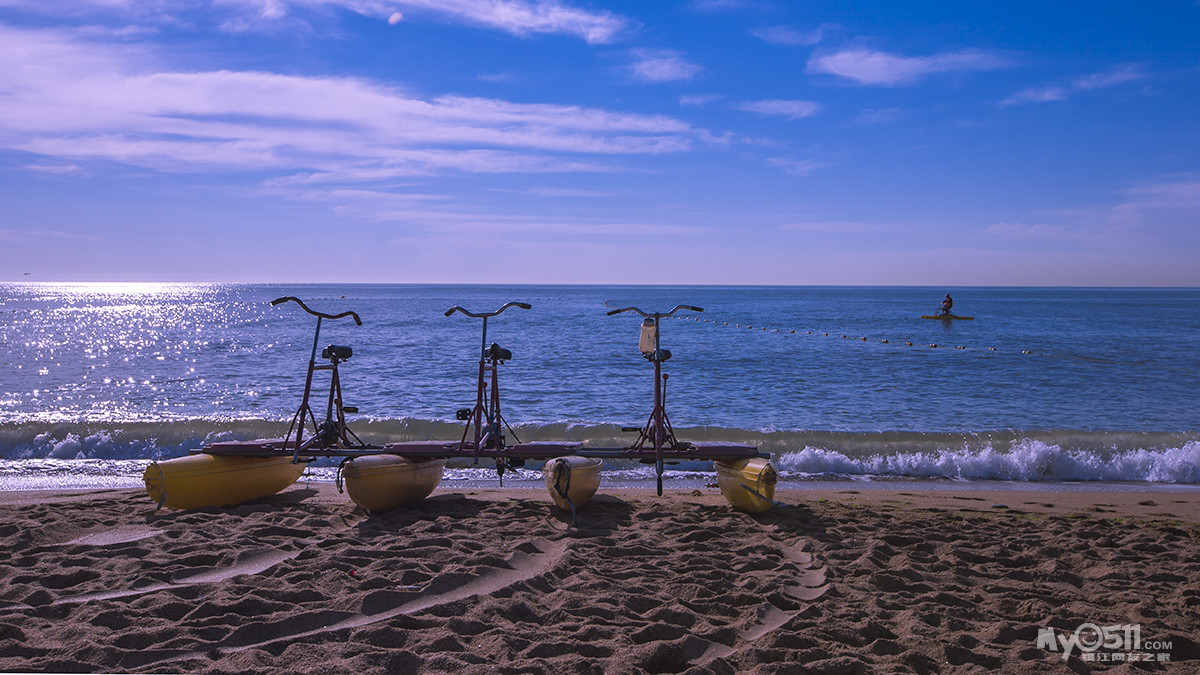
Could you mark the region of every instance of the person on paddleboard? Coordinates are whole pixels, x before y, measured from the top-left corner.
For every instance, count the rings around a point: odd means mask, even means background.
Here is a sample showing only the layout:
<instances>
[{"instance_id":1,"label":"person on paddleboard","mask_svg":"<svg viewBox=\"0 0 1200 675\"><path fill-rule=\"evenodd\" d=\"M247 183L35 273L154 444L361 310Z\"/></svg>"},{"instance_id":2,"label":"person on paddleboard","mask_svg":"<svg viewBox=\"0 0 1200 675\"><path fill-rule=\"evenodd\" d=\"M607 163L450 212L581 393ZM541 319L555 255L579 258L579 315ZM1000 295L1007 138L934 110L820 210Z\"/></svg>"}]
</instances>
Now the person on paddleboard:
<instances>
[{"instance_id":1,"label":"person on paddleboard","mask_svg":"<svg viewBox=\"0 0 1200 675\"><path fill-rule=\"evenodd\" d=\"M953 304L953 300L948 292L941 304L941 315L950 315Z\"/></svg>"}]
</instances>

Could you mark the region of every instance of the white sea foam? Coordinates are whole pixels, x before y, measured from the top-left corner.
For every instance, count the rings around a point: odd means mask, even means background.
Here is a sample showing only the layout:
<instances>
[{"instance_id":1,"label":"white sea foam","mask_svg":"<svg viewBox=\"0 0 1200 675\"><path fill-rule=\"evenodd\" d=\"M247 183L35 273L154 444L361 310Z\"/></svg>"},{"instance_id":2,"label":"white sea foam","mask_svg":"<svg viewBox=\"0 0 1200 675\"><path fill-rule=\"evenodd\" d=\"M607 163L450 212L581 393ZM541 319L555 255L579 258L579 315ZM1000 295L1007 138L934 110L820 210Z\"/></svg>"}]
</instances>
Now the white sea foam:
<instances>
[{"instance_id":1,"label":"white sea foam","mask_svg":"<svg viewBox=\"0 0 1200 675\"><path fill-rule=\"evenodd\" d=\"M1200 442L1189 441L1177 447L1155 449L1141 448L1119 451L1069 450L1037 440L1023 440L1004 450L998 450L990 444L979 450L955 449L850 457L840 452L810 446L801 451L784 453L777 460L784 475L851 475L923 478L951 478L977 480L1029 481L1137 481L1171 483L1200 483Z\"/></svg>"},{"instance_id":2,"label":"white sea foam","mask_svg":"<svg viewBox=\"0 0 1200 675\"><path fill-rule=\"evenodd\" d=\"M771 432L706 427L676 429L680 439L748 443L775 457L785 477L828 475L1018 481L1138 481L1200 484L1200 442L1194 433L1140 433L1053 431L1033 432L1009 431L974 434ZM188 420L159 423L111 424L0 424L0 460L147 460L181 456L210 442L280 436L287 430L286 422L265 419L245 421ZM460 438L462 423L405 418L369 421L354 427L365 441L375 443ZM591 448L621 448L634 439L614 425L557 424L519 425L514 430L521 440L579 441ZM628 472L631 480L652 475L652 467L631 462L606 465L606 471ZM672 472L708 471L707 462L695 461L668 467ZM332 460L322 460L318 465L332 464Z\"/></svg>"}]
</instances>

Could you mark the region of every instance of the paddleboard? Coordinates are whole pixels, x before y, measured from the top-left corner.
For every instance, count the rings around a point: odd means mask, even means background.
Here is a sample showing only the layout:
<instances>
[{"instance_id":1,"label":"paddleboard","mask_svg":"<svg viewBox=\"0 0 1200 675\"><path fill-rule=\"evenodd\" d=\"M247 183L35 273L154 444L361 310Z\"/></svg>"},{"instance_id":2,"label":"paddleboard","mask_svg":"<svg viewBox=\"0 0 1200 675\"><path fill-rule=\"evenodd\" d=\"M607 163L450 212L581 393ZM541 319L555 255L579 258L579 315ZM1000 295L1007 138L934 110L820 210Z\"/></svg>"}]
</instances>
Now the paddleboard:
<instances>
[{"instance_id":1,"label":"paddleboard","mask_svg":"<svg viewBox=\"0 0 1200 675\"><path fill-rule=\"evenodd\" d=\"M921 319L947 320L974 320L974 317L969 316L951 315L942 315L922 315Z\"/></svg>"}]
</instances>

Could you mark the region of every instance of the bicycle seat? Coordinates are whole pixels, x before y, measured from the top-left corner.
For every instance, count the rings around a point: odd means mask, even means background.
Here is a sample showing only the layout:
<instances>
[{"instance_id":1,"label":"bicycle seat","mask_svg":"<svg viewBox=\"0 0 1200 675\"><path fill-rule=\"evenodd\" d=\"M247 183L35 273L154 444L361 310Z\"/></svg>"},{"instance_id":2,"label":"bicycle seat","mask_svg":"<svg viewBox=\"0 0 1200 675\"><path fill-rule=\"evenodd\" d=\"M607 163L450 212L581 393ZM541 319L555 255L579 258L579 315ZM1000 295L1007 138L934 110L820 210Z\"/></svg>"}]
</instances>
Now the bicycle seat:
<instances>
[{"instance_id":1,"label":"bicycle seat","mask_svg":"<svg viewBox=\"0 0 1200 675\"><path fill-rule=\"evenodd\" d=\"M352 348L348 346L329 345L322 350L321 358L333 361L345 361L352 357Z\"/></svg>"}]
</instances>

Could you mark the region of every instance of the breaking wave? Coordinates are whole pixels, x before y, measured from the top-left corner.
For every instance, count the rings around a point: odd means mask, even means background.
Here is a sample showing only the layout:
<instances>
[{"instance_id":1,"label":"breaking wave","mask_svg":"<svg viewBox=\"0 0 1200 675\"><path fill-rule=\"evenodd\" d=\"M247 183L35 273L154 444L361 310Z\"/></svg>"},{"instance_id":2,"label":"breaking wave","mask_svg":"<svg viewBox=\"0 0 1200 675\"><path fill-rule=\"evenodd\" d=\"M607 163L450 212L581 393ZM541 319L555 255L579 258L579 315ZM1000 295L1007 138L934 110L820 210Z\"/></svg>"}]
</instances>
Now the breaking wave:
<instances>
[{"instance_id":1,"label":"breaking wave","mask_svg":"<svg viewBox=\"0 0 1200 675\"><path fill-rule=\"evenodd\" d=\"M692 427L675 429L680 440L749 443L773 455L785 480L845 476L858 477L1024 481L1123 481L1200 484L1200 433L1177 433L1009 430L974 433L767 431L713 427ZM33 464L40 460L150 460L181 456L210 442L281 436L287 429L287 420L204 420L151 423L0 423L0 459ZM550 422L514 426L509 432L509 441L580 441L594 448L627 446L635 437L617 425ZM367 443L460 439L463 429L461 422L404 418L357 421L351 426ZM624 471L651 472L649 466L613 467ZM699 462L677 466L681 470L702 469Z\"/></svg>"},{"instance_id":2,"label":"breaking wave","mask_svg":"<svg viewBox=\"0 0 1200 675\"><path fill-rule=\"evenodd\" d=\"M807 446L803 451L786 453L777 460L783 476L860 476L1015 481L1122 481L1200 484L1200 441L1187 441L1178 447L1142 448L1120 451L1067 450L1061 446L1033 440L1025 440L1006 450L999 450L990 446L978 451L961 449L891 454L854 458L836 451Z\"/></svg>"}]
</instances>

